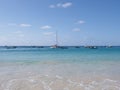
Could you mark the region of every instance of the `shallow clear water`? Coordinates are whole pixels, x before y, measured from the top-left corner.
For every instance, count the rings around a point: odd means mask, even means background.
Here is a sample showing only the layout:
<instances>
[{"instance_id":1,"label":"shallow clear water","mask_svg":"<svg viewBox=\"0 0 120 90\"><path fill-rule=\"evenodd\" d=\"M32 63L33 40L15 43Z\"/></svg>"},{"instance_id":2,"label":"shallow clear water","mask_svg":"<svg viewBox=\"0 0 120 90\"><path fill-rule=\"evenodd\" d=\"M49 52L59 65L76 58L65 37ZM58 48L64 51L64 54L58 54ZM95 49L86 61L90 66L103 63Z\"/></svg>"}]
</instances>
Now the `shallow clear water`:
<instances>
[{"instance_id":1,"label":"shallow clear water","mask_svg":"<svg viewBox=\"0 0 120 90\"><path fill-rule=\"evenodd\" d=\"M70 47L67 49L51 49L47 47L43 48L25 48L25 47L13 49L8 49L1 47L0 50L0 90L52 90L120 90L120 47L116 47L108 48L99 47L98 49L94 49L82 48L84 47L78 48Z\"/></svg>"}]
</instances>

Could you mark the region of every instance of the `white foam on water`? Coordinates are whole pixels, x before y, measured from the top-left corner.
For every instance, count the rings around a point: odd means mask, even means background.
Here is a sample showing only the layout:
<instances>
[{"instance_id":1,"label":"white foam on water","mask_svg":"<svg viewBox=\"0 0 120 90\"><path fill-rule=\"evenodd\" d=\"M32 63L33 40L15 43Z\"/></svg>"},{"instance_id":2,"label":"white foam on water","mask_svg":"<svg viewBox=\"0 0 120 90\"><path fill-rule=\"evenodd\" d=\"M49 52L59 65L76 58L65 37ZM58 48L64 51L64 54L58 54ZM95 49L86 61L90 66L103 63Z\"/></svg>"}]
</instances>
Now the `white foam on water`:
<instances>
[{"instance_id":1,"label":"white foam on water","mask_svg":"<svg viewBox=\"0 0 120 90\"><path fill-rule=\"evenodd\" d=\"M116 83L117 81L109 79L105 79L104 82L108 81L106 82L112 82Z\"/></svg>"},{"instance_id":2,"label":"white foam on water","mask_svg":"<svg viewBox=\"0 0 120 90\"><path fill-rule=\"evenodd\" d=\"M16 90L18 89L15 89L19 87L19 83L23 83L22 82L24 83L20 86L23 86L27 88L34 88L35 85L35 87L39 87L40 88L39 90L40 90L42 89L39 86L39 85L43 88L44 88L43 90L55 90L53 89L57 87L55 86L54 85L54 84L59 86L61 83L61 87L59 87L63 89L61 90L74 90L72 89L77 90L120 90L120 82L112 79L107 78L103 79L103 78L99 80L93 79L95 80L90 79L92 80L78 80L76 81L75 79L65 78L58 75L53 76L49 76L49 77L45 75L34 75L27 77L26 75L26 78L23 74L23 77L17 77L13 79L8 79L4 82L3 83L0 88L4 88L1 90ZM38 88L36 89L38 90L39 89ZM27 89L22 89L25 90ZM64 86L63 84L64 82ZM59 88L57 89L59 90ZM34 90L36 90L35 88ZM26 85L28 86L25 86Z\"/></svg>"},{"instance_id":3,"label":"white foam on water","mask_svg":"<svg viewBox=\"0 0 120 90\"><path fill-rule=\"evenodd\" d=\"M36 80L32 79L27 80L32 83L36 83Z\"/></svg>"},{"instance_id":4,"label":"white foam on water","mask_svg":"<svg viewBox=\"0 0 120 90\"><path fill-rule=\"evenodd\" d=\"M44 75L47 77L49 77L49 75Z\"/></svg>"},{"instance_id":5,"label":"white foam on water","mask_svg":"<svg viewBox=\"0 0 120 90\"><path fill-rule=\"evenodd\" d=\"M76 86L84 87L84 84L83 83L80 83Z\"/></svg>"},{"instance_id":6,"label":"white foam on water","mask_svg":"<svg viewBox=\"0 0 120 90\"><path fill-rule=\"evenodd\" d=\"M99 84L95 81L92 81L91 84L93 85L97 85Z\"/></svg>"},{"instance_id":7,"label":"white foam on water","mask_svg":"<svg viewBox=\"0 0 120 90\"><path fill-rule=\"evenodd\" d=\"M80 84L69 79L67 80L70 84L74 85L78 85Z\"/></svg>"},{"instance_id":8,"label":"white foam on water","mask_svg":"<svg viewBox=\"0 0 120 90\"><path fill-rule=\"evenodd\" d=\"M52 81L48 84L51 86L54 82Z\"/></svg>"},{"instance_id":9,"label":"white foam on water","mask_svg":"<svg viewBox=\"0 0 120 90\"><path fill-rule=\"evenodd\" d=\"M56 78L58 79L62 79L64 78L58 75L56 75Z\"/></svg>"},{"instance_id":10,"label":"white foam on water","mask_svg":"<svg viewBox=\"0 0 120 90\"><path fill-rule=\"evenodd\" d=\"M86 86L84 90L90 90L90 88Z\"/></svg>"},{"instance_id":11,"label":"white foam on water","mask_svg":"<svg viewBox=\"0 0 120 90\"><path fill-rule=\"evenodd\" d=\"M17 80L18 79L13 79L9 81L8 82L6 85L4 90L10 90L11 85L12 87L13 82Z\"/></svg>"},{"instance_id":12,"label":"white foam on water","mask_svg":"<svg viewBox=\"0 0 120 90\"><path fill-rule=\"evenodd\" d=\"M52 90L43 80L42 82L44 89L45 90Z\"/></svg>"},{"instance_id":13,"label":"white foam on water","mask_svg":"<svg viewBox=\"0 0 120 90\"><path fill-rule=\"evenodd\" d=\"M67 87L65 87L64 90L69 90L69 88Z\"/></svg>"}]
</instances>

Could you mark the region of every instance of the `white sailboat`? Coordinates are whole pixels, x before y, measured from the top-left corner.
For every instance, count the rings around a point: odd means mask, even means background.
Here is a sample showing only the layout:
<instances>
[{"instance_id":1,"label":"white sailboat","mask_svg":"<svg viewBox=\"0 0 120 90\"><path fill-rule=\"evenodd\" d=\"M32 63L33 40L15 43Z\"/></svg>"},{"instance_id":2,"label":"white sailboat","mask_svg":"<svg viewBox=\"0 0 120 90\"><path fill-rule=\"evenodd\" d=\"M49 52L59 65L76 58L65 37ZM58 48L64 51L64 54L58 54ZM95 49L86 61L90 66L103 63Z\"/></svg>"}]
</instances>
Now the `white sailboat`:
<instances>
[{"instance_id":1,"label":"white sailboat","mask_svg":"<svg viewBox=\"0 0 120 90\"><path fill-rule=\"evenodd\" d=\"M51 46L50 48L58 48L58 35L56 30L56 44Z\"/></svg>"}]
</instances>

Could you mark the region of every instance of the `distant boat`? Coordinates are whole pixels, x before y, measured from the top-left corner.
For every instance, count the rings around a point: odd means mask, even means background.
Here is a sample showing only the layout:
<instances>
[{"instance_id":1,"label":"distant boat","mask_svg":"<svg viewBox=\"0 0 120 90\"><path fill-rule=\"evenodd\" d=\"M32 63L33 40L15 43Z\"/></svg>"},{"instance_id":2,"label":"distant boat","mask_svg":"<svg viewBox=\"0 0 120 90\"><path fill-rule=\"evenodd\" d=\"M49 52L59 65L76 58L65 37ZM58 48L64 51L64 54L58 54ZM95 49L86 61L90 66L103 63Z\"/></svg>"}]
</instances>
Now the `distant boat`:
<instances>
[{"instance_id":1,"label":"distant boat","mask_svg":"<svg viewBox=\"0 0 120 90\"><path fill-rule=\"evenodd\" d=\"M55 48L59 48L58 43L58 39L57 30L56 33L56 44L51 46L52 47L49 47L54 49Z\"/></svg>"},{"instance_id":2,"label":"distant boat","mask_svg":"<svg viewBox=\"0 0 120 90\"><path fill-rule=\"evenodd\" d=\"M38 48L44 48L44 46L35 46Z\"/></svg>"},{"instance_id":3,"label":"distant boat","mask_svg":"<svg viewBox=\"0 0 120 90\"><path fill-rule=\"evenodd\" d=\"M75 46L75 48L81 48L79 46Z\"/></svg>"},{"instance_id":4,"label":"distant boat","mask_svg":"<svg viewBox=\"0 0 120 90\"><path fill-rule=\"evenodd\" d=\"M89 48L93 49L97 49L97 47L95 46L93 46Z\"/></svg>"},{"instance_id":5,"label":"distant boat","mask_svg":"<svg viewBox=\"0 0 120 90\"><path fill-rule=\"evenodd\" d=\"M57 43L56 45L53 45L49 48L58 48L58 47Z\"/></svg>"},{"instance_id":6,"label":"distant boat","mask_svg":"<svg viewBox=\"0 0 120 90\"><path fill-rule=\"evenodd\" d=\"M6 49L13 49L17 48L17 46L5 46Z\"/></svg>"},{"instance_id":7,"label":"distant boat","mask_svg":"<svg viewBox=\"0 0 120 90\"><path fill-rule=\"evenodd\" d=\"M106 48L112 48L112 46L106 46Z\"/></svg>"},{"instance_id":8,"label":"distant boat","mask_svg":"<svg viewBox=\"0 0 120 90\"><path fill-rule=\"evenodd\" d=\"M95 46L85 46L85 48L96 49L98 48Z\"/></svg>"}]
</instances>

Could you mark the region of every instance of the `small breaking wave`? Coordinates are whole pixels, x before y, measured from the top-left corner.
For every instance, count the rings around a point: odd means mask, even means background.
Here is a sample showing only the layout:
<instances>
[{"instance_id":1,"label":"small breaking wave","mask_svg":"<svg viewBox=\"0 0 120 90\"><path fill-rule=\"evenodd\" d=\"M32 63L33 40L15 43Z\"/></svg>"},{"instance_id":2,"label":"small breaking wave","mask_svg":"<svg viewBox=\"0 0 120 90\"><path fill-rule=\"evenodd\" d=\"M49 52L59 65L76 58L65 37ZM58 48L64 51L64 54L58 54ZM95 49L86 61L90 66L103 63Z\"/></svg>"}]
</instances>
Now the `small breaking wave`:
<instances>
[{"instance_id":1,"label":"small breaking wave","mask_svg":"<svg viewBox=\"0 0 120 90\"><path fill-rule=\"evenodd\" d=\"M40 75L36 76L32 76L21 78L16 78L12 79L2 82L0 86L0 90L120 90L120 82L113 80L108 78L100 80L89 80L91 81L80 80L76 81L72 79L63 77L59 75L53 76L43 75Z\"/></svg>"}]
</instances>

